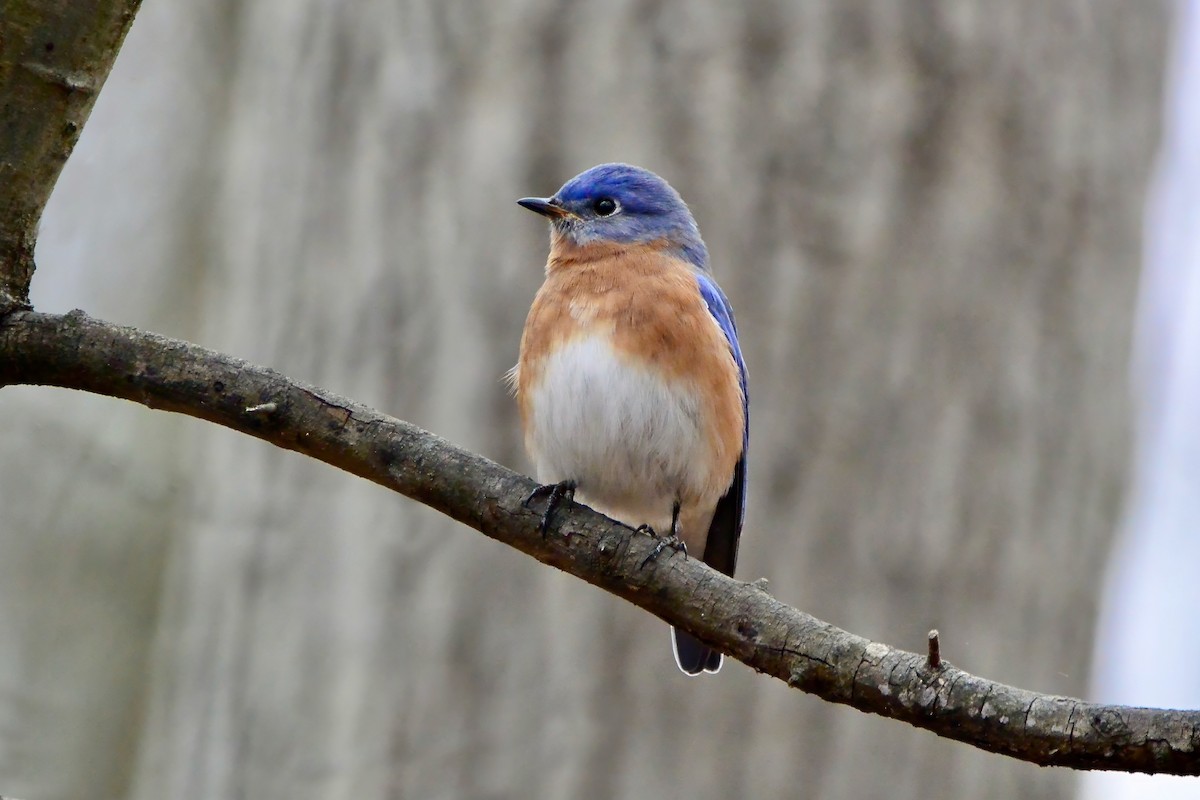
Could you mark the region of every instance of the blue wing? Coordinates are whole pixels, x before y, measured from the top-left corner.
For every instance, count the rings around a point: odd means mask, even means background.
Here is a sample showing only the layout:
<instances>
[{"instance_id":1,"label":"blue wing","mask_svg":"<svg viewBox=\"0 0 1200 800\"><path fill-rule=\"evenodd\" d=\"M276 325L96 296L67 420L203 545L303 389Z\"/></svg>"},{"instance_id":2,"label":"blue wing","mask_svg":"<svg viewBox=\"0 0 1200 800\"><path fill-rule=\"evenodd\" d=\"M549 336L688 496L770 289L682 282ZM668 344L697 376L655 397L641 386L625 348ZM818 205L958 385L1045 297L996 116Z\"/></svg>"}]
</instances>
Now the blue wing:
<instances>
[{"instance_id":1,"label":"blue wing","mask_svg":"<svg viewBox=\"0 0 1200 800\"><path fill-rule=\"evenodd\" d=\"M697 272L696 277L704 302L724 333L738 367L745 417L742 451L727 491L718 503L710 528L703 558L706 564L732 577L736 565L740 535L744 518L747 483L746 460L747 456L749 423L746 367L739 345L733 312L723 292L707 273Z\"/></svg>"},{"instance_id":2,"label":"blue wing","mask_svg":"<svg viewBox=\"0 0 1200 800\"><path fill-rule=\"evenodd\" d=\"M735 570L744 515L747 486L746 459L748 438L747 373L739 344L732 310L725 295L712 279L704 272L696 272L695 276L706 305L724 333L738 368L746 421L743 433L742 451L726 491L717 504L709 530L703 557L705 563L723 573L732 576ZM705 672L716 673L722 664L722 654L683 630L673 628L673 645L677 664L686 674L695 675Z\"/></svg>"}]
</instances>

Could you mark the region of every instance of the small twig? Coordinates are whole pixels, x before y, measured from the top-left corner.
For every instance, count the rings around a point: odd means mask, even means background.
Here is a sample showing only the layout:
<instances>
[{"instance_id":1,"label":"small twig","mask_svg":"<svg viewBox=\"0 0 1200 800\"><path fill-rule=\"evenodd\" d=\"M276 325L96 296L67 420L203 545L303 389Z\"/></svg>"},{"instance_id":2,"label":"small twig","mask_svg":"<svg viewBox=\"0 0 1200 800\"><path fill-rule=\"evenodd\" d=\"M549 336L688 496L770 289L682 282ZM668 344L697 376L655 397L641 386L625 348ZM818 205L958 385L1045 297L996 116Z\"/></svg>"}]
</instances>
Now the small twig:
<instances>
[{"instance_id":1,"label":"small twig","mask_svg":"<svg viewBox=\"0 0 1200 800\"><path fill-rule=\"evenodd\" d=\"M927 666L932 670L940 670L942 666L940 651L939 632L935 629L929 631L928 636L928 651Z\"/></svg>"},{"instance_id":2,"label":"small twig","mask_svg":"<svg viewBox=\"0 0 1200 800\"><path fill-rule=\"evenodd\" d=\"M21 67L40 78L69 91L85 92L89 94L97 94L98 88L95 76L87 72L73 72L31 61L21 62Z\"/></svg>"}]
</instances>

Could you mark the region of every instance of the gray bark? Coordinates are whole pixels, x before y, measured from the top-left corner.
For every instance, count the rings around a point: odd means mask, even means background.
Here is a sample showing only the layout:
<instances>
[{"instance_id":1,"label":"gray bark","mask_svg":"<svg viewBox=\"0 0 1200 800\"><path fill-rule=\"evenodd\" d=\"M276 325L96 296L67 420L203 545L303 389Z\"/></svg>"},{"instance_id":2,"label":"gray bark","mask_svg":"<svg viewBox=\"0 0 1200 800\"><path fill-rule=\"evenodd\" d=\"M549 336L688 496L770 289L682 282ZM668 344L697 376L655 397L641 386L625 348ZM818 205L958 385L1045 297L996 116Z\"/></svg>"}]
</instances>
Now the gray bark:
<instances>
[{"instance_id":1,"label":"gray bark","mask_svg":"<svg viewBox=\"0 0 1200 800\"><path fill-rule=\"evenodd\" d=\"M1127 455L1126 346L1137 260L1139 209L1155 131L1165 23L1160 5L1079 3L915 3L534 5L408 3L342 7L275 2L144 11L102 101L114 104L105 130L99 106L85 137L112 142L137 130L149 143L138 167L76 184L76 202L102 220L156 188L171 199L146 210L152 246L119 248L116 221L99 234L113 255L88 266L114 290L114 312L82 302L93 313L158 328L277 368L398 415L508 464L525 465L500 374L513 361L524 311L539 281L545 231L510 203L604 159L630 160L665 174L691 203L740 322L753 386L752 490L741 577L768 576L778 598L869 637L916 649L930 626L941 629L943 656L963 668L1031 689L1082 693L1097 573L1119 503ZM16 608L0 657L29 708L9 704L0 744L28 796L50 766L72 765L60 797L95 789L94 774L135 797L773 796L856 797L1062 796L1070 776L1009 762L844 709L804 700L731 664L717 679L688 681L675 674L662 625L640 612L355 479L214 428L133 418L105 464L137 465L103 500L141 515L106 523L73 487L122 472L92 468L67 488L7 474L54 475L79 462L80 442L48 448L34 428L20 448L5 434L0 506L54 509L60 520L4 516L3 569L14 577L62 570L60 583L37 579ZM137 57L178 76L176 90L148 111L134 79L107 94ZM154 558L120 549L134 582L96 558L60 559L67 547L112 548L122 535L149 542ZM22 680L11 664L24 657L28 673L73 663L81 674L49 684ZM106 631L124 631L130 647L109 665ZM68 734L78 707L91 708L89 737ZM48 729L18 758L20 724ZM117 435L80 423L86 442ZM52 280L53 260L39 255L39 281ZM55 632L80 624L100 641Z\"/></svg>"},{"instance_id":2,"label":"gray bark","mask_svg":"<svg viewBox=\"0 0 1200 800\"><path fill-rule=\"evenodd\" d=\"M765 590L764 581L740 582L670 549L657 537L567 501L551 514L550 498L534 499L537 482L419 428L321 388L294 381L273 370L180 340L93 319L79 311L57 316L21 310L0 319L0 385L28 384L80 389L194 416L310 457L393 490L648 611L678 629L687 631L751 668L818 697L933 731L943 737L1040 765L1200 776L1200 711L1094 705L1078 699L1028 691L969 674L941 660L937 631L929 632L926 654L909 652L855 635L778 601Z\"/></svg>"}]
</instances>

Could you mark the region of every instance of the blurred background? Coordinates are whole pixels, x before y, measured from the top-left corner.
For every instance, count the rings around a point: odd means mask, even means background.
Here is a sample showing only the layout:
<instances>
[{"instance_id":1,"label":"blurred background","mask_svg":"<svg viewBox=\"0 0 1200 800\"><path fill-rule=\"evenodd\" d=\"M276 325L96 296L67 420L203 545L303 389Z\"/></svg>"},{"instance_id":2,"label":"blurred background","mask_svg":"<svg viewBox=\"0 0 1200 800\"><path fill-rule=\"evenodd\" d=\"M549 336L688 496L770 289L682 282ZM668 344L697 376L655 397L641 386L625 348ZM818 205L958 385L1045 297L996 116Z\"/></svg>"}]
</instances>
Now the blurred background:
<instances>
[{"instance_id":1,"label":"blurred background","mask_svg":"<svg viewBox=\"0 0 1200 800\"><path fill-rule=\"evenodd\" d=\"M1161 142L1174 33L1196 22L1191 4L1105 0L928 0L503 2L149 1L143 7L42 222L33 302L45 312L72 309L188 339L349 395L527 473L513 406L503 385L548 249L546 225L514 204L604 160L630 161L662 173L689 201L738 318L752 382L751 493L739 578L768 577L776 597L856 633L914 650L938 627L944 656L960 668L1031 690L1137 703L1163 702L1156 677L1090 678L1101 608L1120 608L1121 572L1105 566L1117 534L1136 542L1127 498L1144 498L1145 439L1156 409L1129 387L1135 340L1154 362L1156 323L1137 324L1144 208ZM660 621L374 485L206 423L67 391L12 387L0 391L0 774L5 794L43 798L477 798L548 797L1069 798L1080 789L1076 774L1018 763L803 695L732 662L715 679L682 678ZM1186 214L1166 243L1186 241ZM1156 297L1179 296L1165 277Z\"/></svg>"}]
</instances>

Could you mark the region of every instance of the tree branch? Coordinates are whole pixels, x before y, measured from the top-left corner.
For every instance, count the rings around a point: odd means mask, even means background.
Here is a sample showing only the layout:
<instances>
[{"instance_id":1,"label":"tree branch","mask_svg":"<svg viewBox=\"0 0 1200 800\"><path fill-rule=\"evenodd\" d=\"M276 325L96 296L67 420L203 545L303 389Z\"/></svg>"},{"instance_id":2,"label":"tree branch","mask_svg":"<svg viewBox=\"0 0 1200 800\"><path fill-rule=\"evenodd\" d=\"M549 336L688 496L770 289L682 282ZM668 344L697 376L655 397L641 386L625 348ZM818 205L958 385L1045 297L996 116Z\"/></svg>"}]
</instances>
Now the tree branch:
<instances>
[{"instance_id":1,"label":"tree branch","mask_svg":"<svg viewBox=\"0 0 1200 800\"><path fill-rule=\"evenodd\" d=\"M5 3L0 18L0 163L0 316L16 308L28 308L29 286L34 270L33 252L38 222L54 184L75 144L137 10L141 0L74 0L70 2L30 2L18 0Z\"/></svg>"},{"instance_id":2,"label":"tree branch","mask_svg":"<svg viewBox=\"0 0 1200 800\"><path fill-rule=\"evenodd\" d=\"M642 569L654 540L573 503L556 518L546 539L538 534L539 509L525 509L521 502L535 486L532 481L411 425L315 387L303 385L273 371L178 340L95 320L78 311L62 316L19 311L0 321L0 384L37 384L79 389L205 419L317 459L411 497L491 537L613 593L698 636L751 667L829 701L900 720L976 747L1042 765L1200 775L1200 712L1105 706L1017 689L967 674L941 659L932 669L929 656L898 650L848 633L775 600L756 584L740 583L680 554L666 554Z\"/></svg>"},{"instance_id":3,"label":"tree branch","mask_svg":"<svg viewBox=\"0 0 1200 800\"><path fill-rule=\"evenodd\" d=\"M0 240L0 384L34 384L79 389L202 418L320 460L414 498L502 542L590 582L696 634L746 664L824 699L902 721L987 750L1044 765L1200 775L1200 712L1102 706L1015 689L969 675L941 660L932 642L928 657L893 649L846 632L774 600L757 584L739 583L679 554L666 554L642 569L653 540L574 504L557 517L548 537L537 534L538 513L524 508L521 501L535 486L530 480L408 424L269 370L183 342L94 320L79 312L58 316L26 312L37 223L60 169L69 155L137 9L140 0L19 0L7 3L0 21Z\"/></svg>"}]
</instances>

